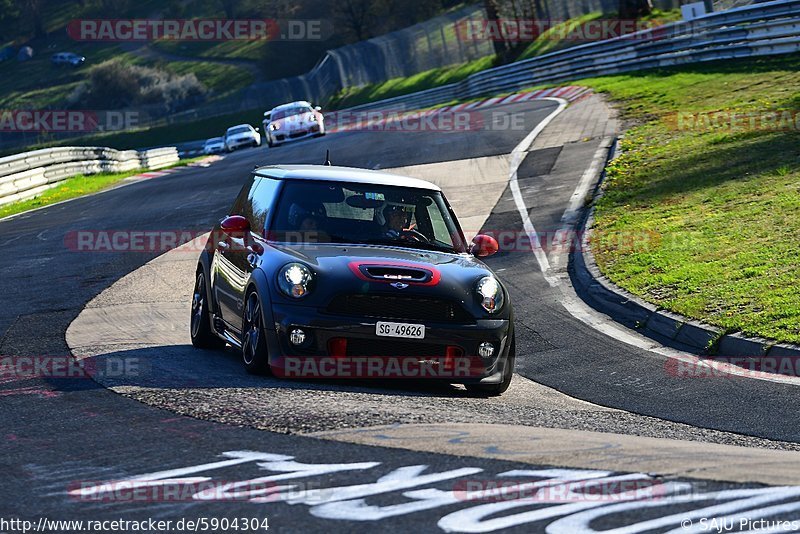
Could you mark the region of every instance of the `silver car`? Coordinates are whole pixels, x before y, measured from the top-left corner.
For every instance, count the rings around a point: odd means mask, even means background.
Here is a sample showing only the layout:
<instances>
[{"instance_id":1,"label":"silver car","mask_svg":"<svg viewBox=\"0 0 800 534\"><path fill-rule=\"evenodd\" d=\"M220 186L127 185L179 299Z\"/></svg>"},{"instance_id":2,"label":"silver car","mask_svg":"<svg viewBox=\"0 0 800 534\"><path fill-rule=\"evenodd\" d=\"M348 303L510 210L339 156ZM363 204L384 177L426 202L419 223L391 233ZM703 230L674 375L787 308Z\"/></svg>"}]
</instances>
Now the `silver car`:
<instances>
[{"instance_id":1,"label":"silver car","mask_svg":"<svg viewBox=\"0 0 800 534\"><path fill-rule=\"evenodd\" d=\"M228 128L224 137L225 150L228 152L244 147L256 147L261 145L261 136L257 128L253 128L250 124L244 124Z\"/></svg>"},{"instance_id":2,"label":"silver car","mask_svg":"<svg viewBox=\"0 0 800 534\"><path fill-rule=\"evenodd\" d=\"M220 137L215 137L207 140L204 145L203 150L204 154L216 154L225 151L225 143L224 138Z\"/></svg>"}]
</instances>

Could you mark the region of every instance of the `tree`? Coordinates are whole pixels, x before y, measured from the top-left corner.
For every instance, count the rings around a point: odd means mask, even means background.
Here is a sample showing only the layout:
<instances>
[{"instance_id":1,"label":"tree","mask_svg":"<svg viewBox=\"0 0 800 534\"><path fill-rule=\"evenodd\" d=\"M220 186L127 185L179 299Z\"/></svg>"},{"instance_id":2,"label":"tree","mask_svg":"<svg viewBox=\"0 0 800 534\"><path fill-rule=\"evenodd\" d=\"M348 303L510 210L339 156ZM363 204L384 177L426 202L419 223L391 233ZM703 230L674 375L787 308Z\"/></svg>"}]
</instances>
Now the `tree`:
<instances>
[{"instance_id":1,"label":"tree","mask_svg":"<svg viewBox=\"0 0 800 534\"><path fill-rule=\"evenodd\" d=\"M31 25L35 37L42 37L46 35L42 10L42 5L41 0L17 0L17 3L19 10Z\"/></svg>"},{"instance_id":2,"label":"tree","mask_svg":"<svg viewBox=\"0 0 800 534\"><path fill-rule=\"evenodd\" d=\"M0 23L4 23L15 20L19 17L19 13L18 8L14 0L0 0Z\"/></svg>"},{"instance_id":3,"label":"tree","mask_svg":"<svg viewBox=\"0 0 800 534\"><path fill-rule=\"evenodd\" d=\"M372 33L374 1L370 0L340 0L336 5L335 12L338 17L357 41L368 39L374 34Z\"/></svg>"},{"instance_id":4,"label":"tree","mask_svg":"<svg viewBox=\"0 0 800 534\"><path fill-rule=\"evenodd\" d=\"M484 0L484 5L487 16L487 20L489 27L492 31L488 32L492 41L495 53L500 58L504 57L508 49L507 43L501 35L499 30L500 26L499 22L500 18L499 8L497 4L496 0Z\"/></svg>"},{"instance_id":5,"label":"tree","mask_svg":"<svg viewBox=\"0 0 800 534\"><path fill-rule=\"evenodd\" d=\"M236 15L237 6L239 2L236 0L220 0L220 2L224 11L225 15L227 19L234 19Z\"/></svg>"},{"instance_id":6,"label":"tree","mask_svg":"<svg viewBox=\"0 0 800 534\"><path fill-rule=\"evenodd\" d=\"M651 0L619 0L619 18L623 20L635 20L650 14L654 8Z\"/></svg>"}]
</instances>

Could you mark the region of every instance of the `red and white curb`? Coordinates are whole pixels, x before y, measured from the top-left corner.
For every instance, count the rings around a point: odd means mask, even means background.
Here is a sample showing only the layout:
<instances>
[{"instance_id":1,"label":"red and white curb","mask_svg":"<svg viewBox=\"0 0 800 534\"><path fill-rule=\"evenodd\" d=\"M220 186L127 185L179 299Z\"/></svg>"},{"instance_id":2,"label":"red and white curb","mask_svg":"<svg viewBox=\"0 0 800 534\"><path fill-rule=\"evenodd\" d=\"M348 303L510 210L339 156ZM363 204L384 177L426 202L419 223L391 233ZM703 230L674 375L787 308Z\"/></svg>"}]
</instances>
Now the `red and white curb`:
<instances>
[{"instance_id":1,"label":"red and white curb","mask_svg":"<svg viewBox=\"0 0 800 534\"><path fill-rule=\"evenodd\" d=\"M592 92L590 88L578 86L568 86L518 93L500 97L494 97L452 106L447 106L419 111L365 110L361 112L345 111L326 114L326 119L335 121L338 117L345 123L349 117L354 123L330 126L326 129L330 132L336 132L351 131L384 127L401 121L418 121L432 118L440 114L469 112L497 106L549 98L559 98L571 103L583 98Z\"/></svg>"},{"instance_id":2,"label":"red and white curb","mask_svg":"<svg viewBox=\"0 0 800 534\"><path fill-rule=\"evenodd\" d=\"M561 98L569 102L573 102L586 95L592 91L589 88L577 86L568 86L514 94L503 97L495 97L489 98L479 101L462 104L454 106L447 106L432 111L438 112L449 111L453 112L474 110L494 106L528 101L546 98Z\"/></svg>"},{"instance_id":3,"label":"red and white curb","mask_svg":"<svg viewBox=\"0 0 800 534\"><path fill-rule=\"evenodd\" d=\"M126 178L125 181L137 181L156 178L168 175L179 171L184 168L199 167L205 168L218 161L224 159L224 156L214 155L209 156L181 167L177 167L168 169L149 171Z\"/></svg>"}]
</instances>

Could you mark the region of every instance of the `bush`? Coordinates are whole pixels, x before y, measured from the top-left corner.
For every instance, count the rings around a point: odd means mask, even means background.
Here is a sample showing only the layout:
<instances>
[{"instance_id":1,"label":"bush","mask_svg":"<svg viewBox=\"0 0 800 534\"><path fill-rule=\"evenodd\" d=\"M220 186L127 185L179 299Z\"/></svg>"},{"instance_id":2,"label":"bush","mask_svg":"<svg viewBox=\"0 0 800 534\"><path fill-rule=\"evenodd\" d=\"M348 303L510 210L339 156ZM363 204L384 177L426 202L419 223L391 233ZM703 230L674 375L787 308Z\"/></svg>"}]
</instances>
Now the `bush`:
<instances>
[{"instance_id":1,"label":"bush","mask_svg":"<svg viewBox=\"0 0 800 534\"><path fill-rule=\"evenodd\" d=\"M126 64L119 60L108 60L91 69L88 80L75 88L68 100L70 106L92 109L116 109L147 105L155 105L164 113L175 112L197 104L205 98L207 90L194 74L178 75L160 69Z\"/></svg>"}]
</instances>

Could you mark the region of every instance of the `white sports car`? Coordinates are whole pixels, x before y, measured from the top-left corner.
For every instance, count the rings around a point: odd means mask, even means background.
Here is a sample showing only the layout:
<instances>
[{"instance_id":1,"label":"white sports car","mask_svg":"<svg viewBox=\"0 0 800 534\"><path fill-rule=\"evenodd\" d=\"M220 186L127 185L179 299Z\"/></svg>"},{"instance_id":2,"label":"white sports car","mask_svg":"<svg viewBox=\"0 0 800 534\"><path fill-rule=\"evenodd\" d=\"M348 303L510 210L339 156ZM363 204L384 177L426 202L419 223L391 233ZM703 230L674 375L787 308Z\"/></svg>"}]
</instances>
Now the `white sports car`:
<instances>
[{"instance_id":1,"label":"white sports car","mask_svg":"<svg viewBox=\"0 0 800 534\"><path fill-rule=\"evenodd\" d=\"M278 146L286 142L311 137L316 137L325 135L324 117L320 107L313 107L308 101L298 101L279 106L264 114L263 124L267 142L270 147Z\"/></svg>"}]
</instances>

